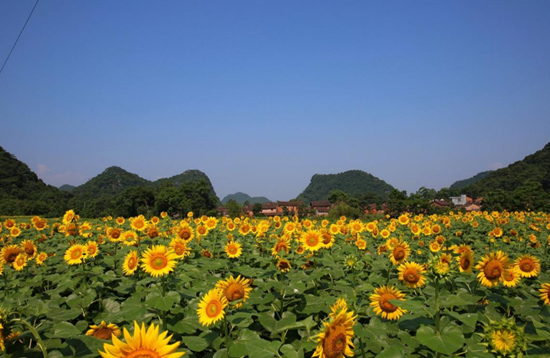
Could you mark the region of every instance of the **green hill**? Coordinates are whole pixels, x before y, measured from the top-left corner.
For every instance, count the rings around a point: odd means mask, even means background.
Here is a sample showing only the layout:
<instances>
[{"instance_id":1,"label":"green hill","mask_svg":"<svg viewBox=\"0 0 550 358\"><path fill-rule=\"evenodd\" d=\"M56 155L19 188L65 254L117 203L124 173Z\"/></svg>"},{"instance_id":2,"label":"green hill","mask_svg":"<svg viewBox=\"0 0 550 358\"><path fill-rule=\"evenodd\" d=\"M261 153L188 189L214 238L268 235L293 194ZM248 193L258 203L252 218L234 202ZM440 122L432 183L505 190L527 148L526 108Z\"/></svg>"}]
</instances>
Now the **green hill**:
<instances>
[{"instance_id":1,"label":"green hill","mask_svg":"<svg viewBox=\"0 0 550 358\"><path fill-rule=\"evenodd\" d=\"M468 193L474 193L478 195L482 195L487 192L497 190L502 190L507 192L511 192L522 186L527 181L540 183L544 192L550 192L550 142L544 148L532 154L527 156L522 160L515 162L504 168L499 169L492 172L484 178L464 189Z\"/></svg>"},{"instance_id":2,"label":"green hill","mask_svg":"<svg viewBox=\"0 0 550 358\"><path fill-rule=\"evenodd\" d=\"M169 183L177 187L181 186L185 182L197 182L202 179L206 180L211 185L209 178L206 174L198 170L187 170L180 174L167 178L163 178L153 182L152 184L155 186L160 186L165 185Z\"/></svg>"},{"instance_id":3,"label":"green hill","mask_svg":"<svg viewBox=\"0 0 550 358\"><path fill-rule=\"evenodd\" d=\"M228 195L222 199L222 204L226 204L229 200L233 199L234 200L238 203L242 205L247 201L251 204L259 203L262 204L270 201L268 198L264 197L250 197L248 194L240 192L236 192L238 193Z\"/></svg>"},{"instance_id":4,"label":"green hill","mask_svg":"<svg viewBox=\"0 0 550 358\"><path fill-rule=\"evenodd\" d=\"M69 191L69 192L76 188L77 187L67 184L65 184L61 186L60 185L59 190L64 191Z\"/></svg>"},{"instance_id":5,"label":"green hill","mask_svg":"<svg viewBox=\"0 0 550 358\"><path fill-rule=\"evenodd\" d=\"M532 154L527 156L522 160L511 164L507 167L496 170L477 182L462 189L463 192L472 197L476 197L483 196L483 207L487 210L502 210L504 209L516 211L525 210L550 210L550 142L544 148Z\"/></svg>"},{"instance_id":6,"label":"green hill","mask_svg":"<svg viewBox=\"0 0 550 358\"><path fill-rule=\"evenodd\" d=\"M468 186L473 184L488 176L491 172L494 172L490 170L488 171L481 172L472 177L468 179L460 180L453 183L449 188L450 189L461 189Z\"/></svg>"},{"instance_id":7,"label":"green hill","mask_svg":"<svg viewBox=\"0 0 550 358\"><path fill-rule=\"evenodd\" d=\"M0 147L0 215L34 215L55 216L62 215L66 207L67 195L56 188L46 184L41 180L37 176L26 164L20 161L14 156Z\"/></svg>"},{"instance_id":8,"label":"green hill","mask_svg":"<svg viewBox=\"0 0 550 358\"><path fill-rule=\"evenodd\" d=\"M95 198L106 195L116 195L124 191L126 188L140 186L150 186L151 182L125 170L119 167L113 166L108 168L103 172L85 183L73 189L72 194L80 199Z\"/></svg>"},{"instance_id":9,"label":"green hill","mask_svg":"<svg viewBox=\"0 0 550 358\"><path fill-rule=\"evenodd\" d=\"M327 200L331 192L335 190L340 190L352 197L362 196L368 193L377 195L387 199L389 192L395 188L384 181L370 174L360 170L351 170L337 174L315 174L312 178L310 183L302 193L296 199L310 202L316 200Z\"/></svg>"}]
</instances>

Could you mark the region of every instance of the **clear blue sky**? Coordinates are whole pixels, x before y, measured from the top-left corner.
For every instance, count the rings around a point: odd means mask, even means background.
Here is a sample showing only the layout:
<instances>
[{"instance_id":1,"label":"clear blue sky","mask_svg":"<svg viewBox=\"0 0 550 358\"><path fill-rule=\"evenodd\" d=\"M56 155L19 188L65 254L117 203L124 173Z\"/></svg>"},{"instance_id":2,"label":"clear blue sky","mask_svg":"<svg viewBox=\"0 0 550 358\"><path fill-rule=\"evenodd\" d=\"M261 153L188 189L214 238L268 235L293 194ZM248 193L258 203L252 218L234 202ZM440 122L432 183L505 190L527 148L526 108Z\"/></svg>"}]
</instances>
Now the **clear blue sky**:
<instances>
[{"instance_id":1,"label":"clear blue sky","mask_svg":"<svg viewBox=\"0 0 550 358\"><path fill-rule=\"evenodd\" d=\"M150 180L175 175L187 169L200 169L209 176L219 197L239 191L281 200L295 198L308 184L312 175L362 169L400 189L414 192L422 186L438 189L486 170L508 165L542 148L550 139L550 1L159 1L81 1L41 0L0 78L0 145L30 166L45 182L57 186L67 183L78 186L114 164ZM33 6L34 0L0 1L0 58L3 62Z\"/></svg>"}]
</instances>

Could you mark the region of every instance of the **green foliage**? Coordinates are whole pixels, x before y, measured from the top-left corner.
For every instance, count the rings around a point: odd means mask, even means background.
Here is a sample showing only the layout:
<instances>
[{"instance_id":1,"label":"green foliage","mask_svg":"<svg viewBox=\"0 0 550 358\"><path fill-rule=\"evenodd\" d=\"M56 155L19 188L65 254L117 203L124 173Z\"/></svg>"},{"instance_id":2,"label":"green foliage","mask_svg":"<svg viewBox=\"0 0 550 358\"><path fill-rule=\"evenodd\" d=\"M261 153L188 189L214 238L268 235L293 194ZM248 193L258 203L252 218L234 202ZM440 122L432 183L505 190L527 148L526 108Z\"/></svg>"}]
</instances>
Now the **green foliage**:
<instances>
[{"instance_id":1,"label":"green foliage","mask_svg":"<svg viewBox=\"0 0 550 358\"><path fill-rule=\"evenodd\" d=\"M362 215L362 211L359 209L355 207L353 207L344 202L340 202L340 203L336 205L329 210L329 218L336 219L342 217L340 216L345 216L348 218L354 218L354 219L358 218Z\"/></svg>"},{"instance_id":2,"label":"green foliage","mask_svg":"<svg viewBox=\"0 0 550 358\"><path fill-rule=\"evenodd\" d=\"M68 198L68 193L62 192L53 186L47 185L32 172L27 165L20 161L13 155L9 153L0 146L0 214L5 215L28 215L59 216L66 210L66 202Z\"/></svg>"},{"instance_id":3,"label":"green foliage","mask_svg":"<svg viewBox=\"0 0 550 358\"><path fill-rule=\"evenodd\" d=\"M264 197L250 197L248 194L240 192L236 192L238 193L228 195L221 200L222 204L227 204L229 200L233 200L237 202L238 204L242 205L246 205L246 201L248 201L248 204L253 204L258 203L262 204L270 201L268 198Z\"/></svg>"},{"instance_id":4,"label":"green foliage","mask_svg":"<svg viewBox=\"0 0 550 358\"><path fill-rule=\"evenodd\" d=\"M350 197L355 197L364 195L368 193L375 194L386 199L390 191L394 189L392 186L368 173L358 170L349 171L337 174L329 174L325 175L317 174L313 176L309 185L297 198L308 203L315 200L328 200L331 193L336 190L340 190Z\"/></svg>"},{"instance_id":5,"label":"green foliage","mask_svg":"<svg viewBox=\"0 0 550 358\"><path fill-rule=\"evenodd\" d=\"M483 196L485 205L485 198L488 193L500 190L511 196L524 196L529 200L533 199L531 195L524 192L531 192L550 193L550 142L544 148L529 156L504 168L499 169L490 173L484 178L475 183L464 188L463 192L472 197ZM545 198L542 202L525 202L531 210L537 210L548 204ZM513 201L501 202L504 207L510 210L515 210ZM540 187L534 189L530 183L530 188L521 188L529 181L539 183ZM502 196L501 192L496 196Z\"/></svg>"},{"instance_id":6,"label":"green foliage","mask_svg":"<svg viewBox=\"0 0 550 358\"><path fill-rule=\"evenodd\" d=\"M226 206L227 207L229 216L233 218L242 216L243 210L243 209L241 205L236 201L232 199L231 199L227 201Z\"/></svg>"},{"instance_id":7,"label":"green foliage","mask_svg":"<svg viewBox=\"0 0 550 358\"><path fill-rule=\"evenodd\" d=\"M481 172L470 178L462 180L459 180L453 183L449 188L450 189L461 189L471 185L483 179L493 172L494 171L491 170L487 171Z\"/></svg>"}]
</instances>

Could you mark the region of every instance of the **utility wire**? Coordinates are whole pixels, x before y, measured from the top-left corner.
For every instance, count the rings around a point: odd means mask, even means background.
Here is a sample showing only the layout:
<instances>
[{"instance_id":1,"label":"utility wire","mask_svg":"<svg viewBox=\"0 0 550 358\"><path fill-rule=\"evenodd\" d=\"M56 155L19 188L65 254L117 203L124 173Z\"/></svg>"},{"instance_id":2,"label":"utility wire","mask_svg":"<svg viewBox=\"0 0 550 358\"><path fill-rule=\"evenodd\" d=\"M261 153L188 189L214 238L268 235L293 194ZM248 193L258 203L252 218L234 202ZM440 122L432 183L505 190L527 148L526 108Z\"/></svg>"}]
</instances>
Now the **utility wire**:
<instances>
[{"instance_id":1,"label":"utility wire","mask_svg":"<svg viewBox=\"0 0 550 358\"><path fill-rule=\"evenodd\" d=\"M1 74L9 59L19 40L23 32L33 13L37 5L40 0L37 0L28 17L19 34L8 55L6 59L3 64L2 68L0 70L0 74Z\"/></svg>"}]
</instances>

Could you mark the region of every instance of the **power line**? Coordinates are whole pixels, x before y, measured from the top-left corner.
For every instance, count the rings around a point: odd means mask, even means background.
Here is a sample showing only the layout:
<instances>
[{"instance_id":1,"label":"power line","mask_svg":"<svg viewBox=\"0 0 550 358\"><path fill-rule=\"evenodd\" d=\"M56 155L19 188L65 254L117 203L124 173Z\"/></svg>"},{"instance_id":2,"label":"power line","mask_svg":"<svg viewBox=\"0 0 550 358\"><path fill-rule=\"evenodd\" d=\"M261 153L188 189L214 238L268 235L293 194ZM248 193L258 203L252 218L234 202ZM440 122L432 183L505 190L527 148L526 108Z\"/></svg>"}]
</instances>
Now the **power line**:
<instances>
[{"instance_id":1,"label":"power line","mask_svg":"<svg viewBox=\"0 0 550 358\"><path fill-rule=\"evenodd\" d=\"M28 17L19 34L8 55L1 69L0 70L0 74L1 74L9 59L19 40L23 32L33 13L37 5L40 0L37 0Z\"/></svg>"}]
</instances>

